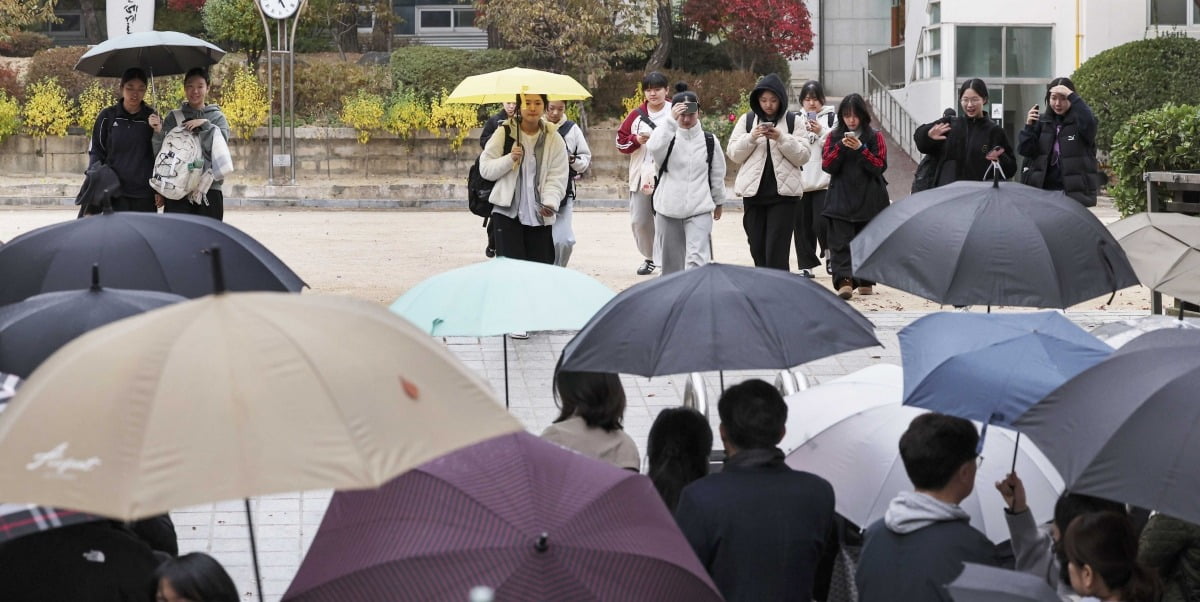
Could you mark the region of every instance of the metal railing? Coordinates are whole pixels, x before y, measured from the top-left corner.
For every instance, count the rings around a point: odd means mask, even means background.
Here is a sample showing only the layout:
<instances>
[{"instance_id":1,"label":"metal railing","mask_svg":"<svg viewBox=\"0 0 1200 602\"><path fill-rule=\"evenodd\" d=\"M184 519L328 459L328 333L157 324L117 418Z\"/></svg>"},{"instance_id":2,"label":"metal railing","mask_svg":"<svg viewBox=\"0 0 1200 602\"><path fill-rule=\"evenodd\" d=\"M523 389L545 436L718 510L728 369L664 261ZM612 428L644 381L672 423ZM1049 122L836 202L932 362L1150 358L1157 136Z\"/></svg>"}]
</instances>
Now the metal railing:
<instances>
[{"instance_id":1,"label":"metal railing","mask_svg":"<svg viewBox=\"0 0 1200 602\"><path fill-rule=\"evenodd\" d=\"M882 83L890 88L902 88L906 83L904 63L904 57L905 46L901 45L878 51L868 51L867 64L867 69L877 77Z\"/></svg>"},{"instance_id":2,"label":"metal railing","mask_svg":"<svg viewBox=\"0 0 1200 602\"><path fill-rule=\"evenodd\" d=\"M869 104L879 122L880 128L886 130L907 154L915 161L920 161L921 153L917 149L913 140L913 134L920 125L894 97L891 92L891 87L879 80L869 67L864 69L864 98Z\"/></svg>"}]
</instances>

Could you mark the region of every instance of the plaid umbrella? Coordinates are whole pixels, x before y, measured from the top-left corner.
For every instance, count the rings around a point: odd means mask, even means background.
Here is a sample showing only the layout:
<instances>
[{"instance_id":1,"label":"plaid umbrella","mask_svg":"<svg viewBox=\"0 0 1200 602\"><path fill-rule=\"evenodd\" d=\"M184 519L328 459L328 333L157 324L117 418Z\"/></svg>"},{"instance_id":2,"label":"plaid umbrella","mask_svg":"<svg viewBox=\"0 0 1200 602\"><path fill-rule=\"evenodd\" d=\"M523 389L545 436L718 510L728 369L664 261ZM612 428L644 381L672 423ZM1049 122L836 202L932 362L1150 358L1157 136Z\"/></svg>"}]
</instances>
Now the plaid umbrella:
<instances>
[{"instance_id":1,"label":"plaid umbrella","mask_svg":"<svg viewBox=\"0 0 1200 602\"><path fill-rule=\"evenodd\" d=\"M376 490L336 492L312 545L283 600L464 600L474 586L492 587L496 600L720 600L720 596L648 479L547 443L525 432L498 437L444 456L395 479Z\"/></svg>"}]
</instances>

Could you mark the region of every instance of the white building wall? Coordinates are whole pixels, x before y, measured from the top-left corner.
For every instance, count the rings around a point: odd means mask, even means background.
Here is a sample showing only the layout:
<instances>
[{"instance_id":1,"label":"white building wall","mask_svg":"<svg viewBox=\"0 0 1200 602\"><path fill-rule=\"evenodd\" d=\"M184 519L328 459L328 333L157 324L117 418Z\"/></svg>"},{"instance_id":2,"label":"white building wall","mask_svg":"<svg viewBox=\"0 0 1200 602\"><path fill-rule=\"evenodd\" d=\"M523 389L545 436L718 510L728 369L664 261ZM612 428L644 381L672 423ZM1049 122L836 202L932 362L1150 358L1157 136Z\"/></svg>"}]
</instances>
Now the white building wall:
<instances>
[{"instance_id":1,"label":"white building wall","mask_svg":"<svg viewBox=\"0 0 1200 602\"><path fill-rule=\"evenodd\" d=\"M828 95L835 97L862 91L863 72L868 51L878 51L890 47L890 0L823 0L804 0L813 16L814 50L806 59L791 61L793 87L797 87L807 79L821 79ZM819 74L821 55L824 55L824 75ZM824 36L821 35L821 20L824 20ZM821 14L822 3L826 14Z\"/></svg>"}]
</instances>

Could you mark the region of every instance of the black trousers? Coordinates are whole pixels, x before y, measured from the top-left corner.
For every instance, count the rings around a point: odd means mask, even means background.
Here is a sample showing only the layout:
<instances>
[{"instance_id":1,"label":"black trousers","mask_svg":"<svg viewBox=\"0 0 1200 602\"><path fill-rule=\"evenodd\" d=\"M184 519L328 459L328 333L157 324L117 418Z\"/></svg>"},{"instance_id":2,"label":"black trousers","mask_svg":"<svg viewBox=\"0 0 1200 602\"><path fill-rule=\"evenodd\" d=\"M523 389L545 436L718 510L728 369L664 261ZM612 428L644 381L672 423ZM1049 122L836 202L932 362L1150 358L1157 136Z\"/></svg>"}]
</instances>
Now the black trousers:
<instances>
[{"instance_id":1,"label":"black trousers","mask_svg":"<svg viewBox=\"0 0 1200 602\"><path fill-rule=\"evenodd\" d=\"M204 216L223 221L223 193L219 190L209 190L206 194L208 205L191 203L186 197L180 200L164 199L164 213L180 213Z\"/></svg>"},{"instance_id":2,"label":"black trousers","mask_svg":"<svg viewBox=\"0 0 1200 602\"><path fill-rule=\"evenodd\" d=\"M550 264L554 263L555 256L553 243L552 226L525 226L517 220L494 212L491 217L491 229L494 235L496 256Z\"/></svg>"},{"instance_id":3,"label":"black trousers","mask_svg":"<svg viewBox=\"0 0 1200 602\"><path fill-rule=\"evenodd\" d=\"M826 190L816 190L804 193L797 207L795 223L794 236L797 259L797 267L803 269L819 266L820 262L816 254L818 247L822 250L828 249L826 220L822 215L824 209Z\"/></svg>"},{"instance_id":4,"label":"black trousers","mask_svg":"<svg viewBox=\"0 0 1200 602\"><path fill-rule=\"evenodd\" d=\"M873 286L875 282L853 278L852 270L852 261L850 249L850 242L859 232L867 226L868 222L851 222L835 218L825 217L827 224L828 248L831 260L831 268L833 272L833 288L836 290L843 279L851 279L854 287L865 286Z\"/></svg>"},{"instance_id":5,"label":"black trousers","mask_svg":"<svg viewBox=\"0 0 1200 602\"><path fill-rule=\"evenodd\" d=\"M790 251L793 227L795 222L796 201L782 201L767 203L751 202L744 203L743 227L747 235L751 254L756 267L767 267L785 270L790 270Z\"/></svg>"}]
</instances>

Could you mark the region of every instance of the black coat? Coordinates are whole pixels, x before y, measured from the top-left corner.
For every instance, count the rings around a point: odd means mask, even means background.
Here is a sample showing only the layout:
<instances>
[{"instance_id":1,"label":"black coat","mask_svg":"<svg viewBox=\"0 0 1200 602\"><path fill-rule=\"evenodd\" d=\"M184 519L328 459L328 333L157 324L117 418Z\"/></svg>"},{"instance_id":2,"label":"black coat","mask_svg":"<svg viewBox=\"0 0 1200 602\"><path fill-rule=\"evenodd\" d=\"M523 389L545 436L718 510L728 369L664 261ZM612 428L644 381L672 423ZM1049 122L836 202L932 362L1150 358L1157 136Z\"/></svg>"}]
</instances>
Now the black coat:
<instances>
[{"instance_id":1,"label":"black coat","mask_svg":"<svg viewBox=\"0 0 1200 602\"><path fill-rule=\"evenodd\" d=\"M149 185L155 159L152 144L153 131L147 120L155 111L143 103L139 111L131 114L125 111L121 102L104 109L96 117L89 148L89 165L104 163L115 171L121 182L121 196L133 198L152 198L155 192Z\"/></svg>"},{"instance_id":2,"label":"black coat","mask_svg":"<svg viewBox=\"0 0 1200 602\"><path fill-rule=\"evenodd\" d=\"M994 545L981 533L964 520L938 522L906 534L899 534L889 529L881 518L865 531L863 548L856 574L860 602L953 602L944 586L958 576L966 562L996 566L1000 564Z\"/></svg>"},{"instance_id":3,"label":"black coat","mask_svg":"<svg viewBox=\"0 0 1200 602\"><path fill-rule=\"evenodd\" d=\"M85 173L85 179L77 195L75 203L80 206L78 218L88 214L97 214L101 212L105 204L122 195L122 189L118 174L111 168L103 163L98 162L90 165Z\"/></svg>"},{"instance_id":4,"label":"black coat","mask_svg":"<svg viewBox=\"0 0 1200 602\"><path fill-rule=\"evenodd\" d=\"M503 108L499 112L489 118L482 129L480 137L480 144L481 148L486 148L486 143L491 137L502 122L510 117Z\"/></svg>"},{"instance_id":5,"label":"black coat","mask_svg":"<svg viewBox=\"0 0 1200 602\"><path fill-rule=\"evenodd\" d=\"M1003 129L987 117L973 118L959 117L951 120L951 128L945 140L934 140L928 137L929 130L937 121L920 126L914 134L914 142L920 152L937 157L937 174L935 185L940 186L962 180L979 181L992 175L989 170L991 163L984 156L997 146L1005 149L999 160L1005 179L1013 177L1016 170L1016 158L1011 145Z\"/></svg>"},{"instance_id":6,"label":"black coat","mask_svg":"<svg viewBox=\"0 0 1200 602\"><path fill-rule=\"evenodd\" d=\"M731 602L792 601L825 600L834 560L838 551L834 517L834 492L829 482L813 474L793 470L784 463L782 451L775 450L743 450L728 461L722 471L695 481L682 490L676 512L678 524L725 599Z\"/></svg>"},{"instance_id":7,"label":"black coat","mask_svg":"<svg viewBox=\"0 0 1200 602\"><path fill-rule=\"evenodd\" d=\"M1079 95L1072 93L1069 97L1071 105L1069 112L1061 116L1048 109L1042 114L1037 122L1031 125L1027 124L1019 134L1019 153L1030 160L1021 181L1031 186L1048 190L1062 190L1069 196L1085 206L1095 206L1099 187L1103 181L1096 158L1095 138L1098 124L1090 108ZM1052 166L1050 161L1056 137L1059 143L1060 162Z\"/></svg>"},{"instance_id":8,"label":"black coat","mask_svg":"<svg viewBox=\"0 0 1200 602\"><path fill-rule=\"evenodd\" d=\"M890 205L886 182L882 175L887 168L887 151L883 136L879 131L872 129L865 131L862 136L863 145L857 150L851 150L842 144L842 129L834 128L827 138L822 153L822 167L831 177L822 215L851 222L867 222Z\"/></svg>"},{"instance_id":9,"label":"black coat","mask_svg":"<svg viewBox=\"0 0 1200 602\"><path fill-rule=\"evenodd\" d=\"M104 520L49 530L18 538L0 545L0 600L96 602L143 602L148 599L153 575L158 563L149 546L121 526Z\"/></svg>"}]
</instances>

